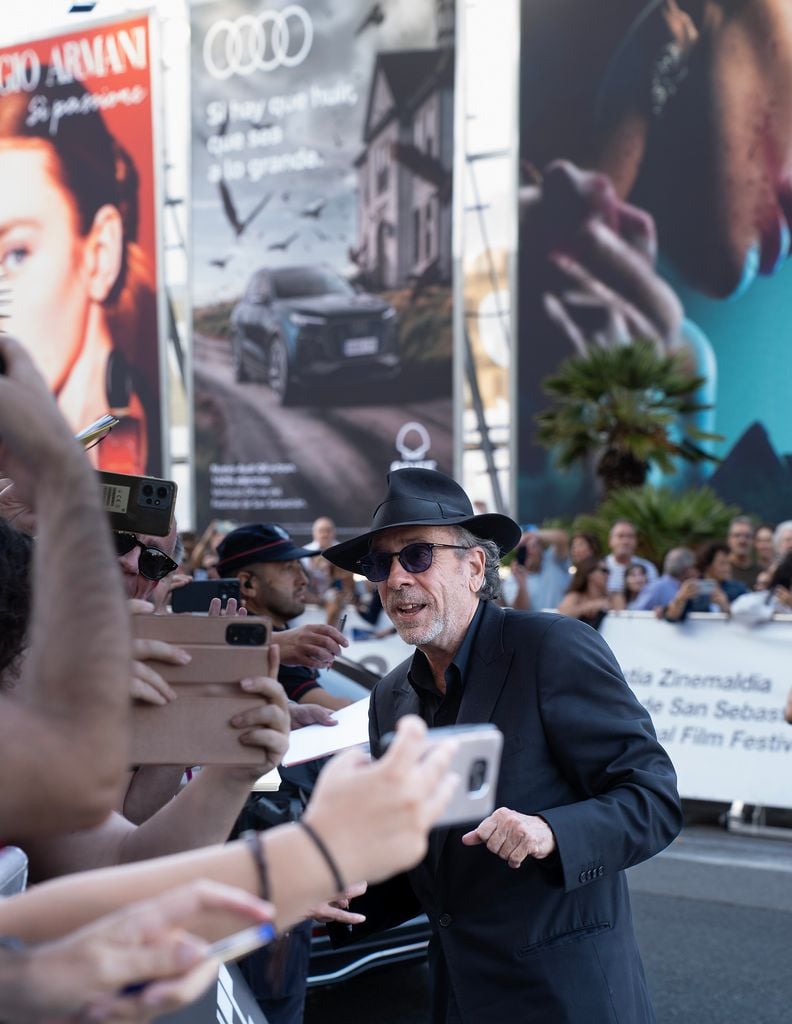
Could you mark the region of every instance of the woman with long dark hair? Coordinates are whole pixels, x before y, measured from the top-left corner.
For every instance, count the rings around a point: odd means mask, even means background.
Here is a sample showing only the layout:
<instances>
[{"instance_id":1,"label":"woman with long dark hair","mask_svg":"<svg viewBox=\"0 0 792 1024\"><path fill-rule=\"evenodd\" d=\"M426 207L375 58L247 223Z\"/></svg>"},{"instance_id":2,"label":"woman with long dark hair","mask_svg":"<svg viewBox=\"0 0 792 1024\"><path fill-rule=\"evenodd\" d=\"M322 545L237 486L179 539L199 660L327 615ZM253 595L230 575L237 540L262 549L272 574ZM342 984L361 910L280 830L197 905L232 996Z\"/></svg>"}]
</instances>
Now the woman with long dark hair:
<instances>
[{"instance_id":1,"label":"woman with long dark hair","mask_svg":"<svg viewBox=\"0 0 792 1024\"><path fill-rule=\"evenodd\" d=\"M558 610L563 614L579 619L597 629L611 607L607 589L609 569L603 558L589 557L580 562L571 580L566 594L559 605Z\"/></svg>"}]
</instances>

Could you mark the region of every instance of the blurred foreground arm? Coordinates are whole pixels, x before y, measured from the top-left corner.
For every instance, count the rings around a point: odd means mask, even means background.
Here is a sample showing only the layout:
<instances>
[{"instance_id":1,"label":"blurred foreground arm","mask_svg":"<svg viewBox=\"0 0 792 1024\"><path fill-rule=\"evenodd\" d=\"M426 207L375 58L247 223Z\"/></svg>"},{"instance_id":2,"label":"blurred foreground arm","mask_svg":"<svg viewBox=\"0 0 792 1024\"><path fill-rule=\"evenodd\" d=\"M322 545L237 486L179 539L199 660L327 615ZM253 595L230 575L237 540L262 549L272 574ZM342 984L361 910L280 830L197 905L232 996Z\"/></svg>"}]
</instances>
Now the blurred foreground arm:
<instances>
[{"instance_id":1,"label":"blurred foreground arm","mask_svg":"<svg viewBox=\"0 0 792 1024\"><path fill-rule=\"evenodd\" d=\"M45 383L18 342L0 334L0 348L6 371L0 375L0 468L13 481L18 500L36 512L37 526L33 572L33 602L28 651L22 670L22 697L3 697L0 719L0 746L4 776L16 782L0 788L0 827L20 837L91 826L104 819L114 803L126 764L130 643L128 617L96 475L58 410Z\"/></svg>"},{"instance_id":2,"label":"blurred foreground arm","mask_svg":"<svg viewBox=\"0 0 792 1024\"><path fill-rule=\"evenodd\" d=\"M322 773L304 817L325 844L347 886L364 879L375 883L417 863L426 852L428 830L447 804L458 778L448 770L455 745L450 740L430 747L425 740L425 725L414 716L407 716L398 723L396 738L382 758L372 763L359 750L350 750L333 759ZM152 897L182 882L203 878L238 886L253 894L259 891L259 877L253 857L243 841L125 866L88 872L42 884L0 903L0 934L14 935L25 941L43 941L63 935L136 899ZM278 928L284 930L308 914L318 904L337 895L338 886L325 858L299 823L272 828L258 838L265 855ZM199 915L187 926L197 934L211 939L222 933L214 923Z\"/></svg>"},{"instance_id":3,"label":"blurred foreground arm","mask_svg":"<svg viewBox=\"0 0 792 1024\"><path fill-rule=\"evenodd\" d=\"M207 956L207 944L183 929L182 923L202 912L208 919L215 917L236 929L271 920L271 906L237 889L199 881L179 887L159 897L124 908L58 940L28 949L0 954L0 1000L5 1024L32 1024L43 1020L107 1022L133 1021L142 1024L163 1013L191 1003L214 981L219 964ZM145 980L152 982L139 994L120 996L122 988Z\"/></svg>"}]
</instances>

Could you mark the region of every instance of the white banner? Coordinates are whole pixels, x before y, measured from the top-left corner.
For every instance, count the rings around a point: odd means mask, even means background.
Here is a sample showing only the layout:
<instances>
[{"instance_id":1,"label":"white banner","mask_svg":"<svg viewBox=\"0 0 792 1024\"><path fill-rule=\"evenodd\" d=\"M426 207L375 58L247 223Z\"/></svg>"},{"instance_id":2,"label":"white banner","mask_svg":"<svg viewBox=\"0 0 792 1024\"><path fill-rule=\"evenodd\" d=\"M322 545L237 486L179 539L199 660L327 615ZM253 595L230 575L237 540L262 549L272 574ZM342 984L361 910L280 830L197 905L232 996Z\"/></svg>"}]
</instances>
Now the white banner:
<instances>
[{"instance_id":1,"label":"white banner","mask_svg":"<svg viewBox=\"0 0 792 1024\"><path fill-rule=\"evenodd\" d=\"M652 716L659 738L674 762L679 778L679 789L682 797L726 801L737 799L768 806L792 807L792 727L783 720L783 706L792 681L792 620L782 619L750 629L718 615L694 615L681 625L656 620L650 613L608 614L600 630L615 654L633 690Z\"/></svg>"}]
</instances>

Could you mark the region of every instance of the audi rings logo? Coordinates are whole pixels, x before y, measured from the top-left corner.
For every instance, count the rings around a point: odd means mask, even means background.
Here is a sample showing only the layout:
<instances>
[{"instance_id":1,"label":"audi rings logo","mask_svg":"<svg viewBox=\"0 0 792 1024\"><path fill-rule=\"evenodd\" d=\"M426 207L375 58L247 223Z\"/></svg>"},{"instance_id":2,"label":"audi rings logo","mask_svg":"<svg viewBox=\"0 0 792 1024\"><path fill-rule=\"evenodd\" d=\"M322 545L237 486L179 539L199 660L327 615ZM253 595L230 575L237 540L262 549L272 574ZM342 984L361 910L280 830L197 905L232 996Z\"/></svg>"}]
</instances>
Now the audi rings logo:
<instances>
[{"instance_id":1,"label":"audi rings logo","mask_svg":"<svg viewBox=\"0 0 792 1024\"><path fill-rule=\"evenodd\" d=\"M258 71L267 72L280 67L294 68L304 61L311 49L314 33L312 21L307 11L297 4L290 4L279 11L266 10L257 15L243 15L233 21L222 19L213 23L204 39L203 56L207 71L216 79L223 80L235 75L251 75Z\"/></svg>"}]
</instances>

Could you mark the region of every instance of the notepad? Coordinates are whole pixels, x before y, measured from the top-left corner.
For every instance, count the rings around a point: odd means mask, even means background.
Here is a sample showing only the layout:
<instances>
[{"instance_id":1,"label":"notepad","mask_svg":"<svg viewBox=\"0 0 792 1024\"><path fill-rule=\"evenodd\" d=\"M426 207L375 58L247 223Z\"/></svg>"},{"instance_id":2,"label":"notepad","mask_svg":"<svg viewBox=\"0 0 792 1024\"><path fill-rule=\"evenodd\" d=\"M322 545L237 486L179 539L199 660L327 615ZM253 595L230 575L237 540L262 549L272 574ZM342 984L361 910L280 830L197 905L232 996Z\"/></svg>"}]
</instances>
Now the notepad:
<instances>
[{"instance_id":1,"label":"notepad","mask_svg":"<svg viewBox=\"0 0 792 1024\"><path fill-rule=\"evenodd\" d=\"M368 720L369 698L367 697L332 713L338 724L334 726L312 725L294 730L290 733L289 747L281 763L287 767L330 755L353 746L363 746L368 744Z\"/></svg>"}]
</instances>

